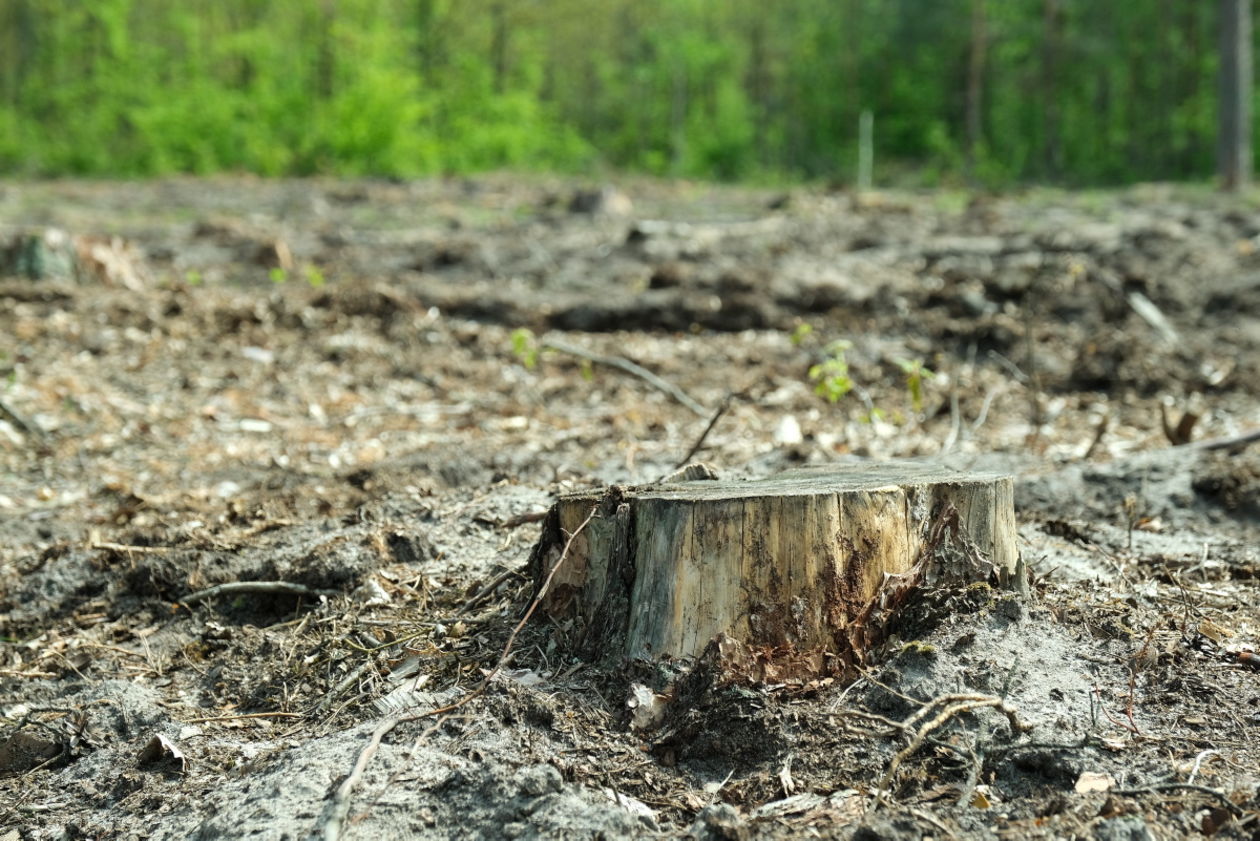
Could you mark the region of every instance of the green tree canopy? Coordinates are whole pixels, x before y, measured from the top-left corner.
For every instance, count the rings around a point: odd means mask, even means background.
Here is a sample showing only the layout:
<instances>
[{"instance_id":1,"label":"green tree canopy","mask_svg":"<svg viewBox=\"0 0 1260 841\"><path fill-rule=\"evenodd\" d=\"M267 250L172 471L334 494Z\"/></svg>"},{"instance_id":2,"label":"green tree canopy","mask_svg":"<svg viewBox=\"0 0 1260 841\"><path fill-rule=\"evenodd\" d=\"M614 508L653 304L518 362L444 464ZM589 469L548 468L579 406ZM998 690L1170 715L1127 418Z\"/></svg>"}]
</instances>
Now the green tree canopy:
<instances>
[{"instance_id":1,"label":"green tree canopy","mask_svg":"<svg viewBox=\"0 0 1260 841\"><path fill-rule=\"evenodd\" d=\"M1216 4L1141 0L1119 4L1080 0L495 0L219 0L213 3L173 3L159 0L8 0L0 5L0 169L8 173L132 175L239 170L270 174L327 173L413 175L504 167L574 171L604 166L661 174L720 178L767 177L852 179L859 113L874 114L877 173L909 184L970 177L992 185L1044 179L1079 184L1207 177L1212 171L1216 124ZM969 107L979 112L968 132Z\"/></svg>"}]
</instances>

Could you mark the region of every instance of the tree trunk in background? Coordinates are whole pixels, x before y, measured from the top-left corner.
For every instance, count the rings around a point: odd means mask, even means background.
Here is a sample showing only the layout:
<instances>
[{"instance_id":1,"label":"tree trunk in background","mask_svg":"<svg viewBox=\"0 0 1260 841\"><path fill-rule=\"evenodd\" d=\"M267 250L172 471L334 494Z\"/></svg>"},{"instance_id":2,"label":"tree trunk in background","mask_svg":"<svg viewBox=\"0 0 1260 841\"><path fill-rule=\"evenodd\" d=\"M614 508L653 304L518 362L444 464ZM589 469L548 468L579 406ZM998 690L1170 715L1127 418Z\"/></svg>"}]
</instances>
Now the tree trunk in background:
<instances>
[{"instance_id":1,"label":"tree trunk in background","mask_svg":"<svg viewBox=\"0 0 1260 841\"><path fill-rule=\"evenodd\" d=\"M670 173L679 177L682 173L687 151L687 140L686 121L689 102L689 83L687 67L683 58L678 57L671 81L670 134L671 154Z\"/></svg>"},{"instance_id":2,"label":"tree trunk in background","mask_svg":"<svg viewBox=\"0 0 1260 841\"><path fill-rule=\"evenodd\" d=\"M337 12L335 0L325 0L321 5L319 15L319 31L315 72L315 92L317 98L327 100L333 96L336 60L333 30L336 22Z\"/></svg>"},{"instance_id":3,"label":"tree trunk in background","mask_svg":"<svg viewBox=\"0 0 1260 841\"><path fill-rule=\"evenodd\" d=\"M1184 26L1187 32L1190 45L1189 70L1186 75L1186 84L1182 99L1197 104L1203 101L1201 90L1204 81L1201 69L1204 65L1205 43L1206 36L1197 6L1187 4L1182 7L1185 18ZM1188 138L1183 151L1181 172L1183 176L1191 176L1195 173L1201 151L1208 146L1208 138L1197 120L1192 136Z\"/></svg>"},{"instance_id":4,"label":"tree trunk in background","mask_svg":"<svg viewBox=\"0 0 1260 841\"><path fill-rule=\"evenodd\" d=\"M4 47L4 55L0 65L0 83L3 87L3 99L16 106L21 88L36 54L38 33L35 27L34 12L27 0L13 0L4 14L0 14L0 25L6 29L7 38L0 36L0 46Z\"/></svg>"},{"instance_id":5,"label":"tree trunk in background","mask_svg":"<svg viewBox=\"0 0 1260 841\"><path fill-rule=\"evenodd\" d=\"M749 43L749 66L745 82L752 103L755 116L754 141L758 165L763 169L771 169L767 132L771 112L765 18L759 16L751 23L748 35Z\"/></svg>"},{"instance_id":6,"label":"tree trunk in background","mask_svg":"<svg viewBox=\"0 0 1260 841\"><path fill-rule=\"evenodd\" d=\"M1172 0L1160 0L1158 7L1158 25L1168 60L1163 63L1159 73L1158 96L1159 105L1155 129L1164 139L1159 155L1161 170L1168 173L1168 177L1181 177L1178 166L1182 136L1176 124L1176 115L1179 102L1179 72L1180 42L1176 30L1176 21L1172 8Z\"/></svg>"},{"instance_id":7,"label":"tree trunk in background","mask_svg":"<svg viewBox=\"0 0 1260 841\"><path fill-rule=\"evenodd\" d=\"M834 129L840 137L851 138L851 128L859 118L866 104L863 94L862 53L862 40L864 33L862 0L847 0L844 7L844 15L842 23L849 48L841 51L842 73L841 77L848 92L848 98L841 113L841 124ZM839 143L839 151L849 154L844 143Z\"/></svg>"},{"instance_id":8,"label":"tree trunk in background","mask_svg":"<svg viewBox=\"0 0 1260 841\"><path fill-rule=\"evenodd\" d=\"M494 93L499 94L504 93L506 89L508 38L508 27L504 3L496 3L492 9L492 45L491 43Z\"/></svg>"},{"instance_id":9,"label":"tree trunk in background","mask_svg":"<svg viewBox=\"0 0 1260 841\"><path fill-rule=\"evenodd\" d=\"M1058 99L1058 69L1063 33L1063 15L1062 0L1044 0L1043 13L1044 28L1042 50L1043 144L1042 151L1043 165L1046 175L1055 180L1062 174L1063 156L1060 131L1060 111Z\"/></svg>"},{"instance_id":10,"label":"tree trunk in background","mask_svg":"<svg viewBox=\"0 0 1260 841\"><path fill-rule=\"evenodd\" d=\"M1224 189L1234 191L1247 186L1251 180L1252 164L1251 99L1252 93L1252 41L1251 0L1220 0L1220 85L1218 159L1218 170Z\"/></svg>"},{"instance_id":11,"label":"tree trunk in background","mask_svg":"<svg viewBox=\"0 0 1260 841\"><path fill-rule=\"evenodd\" d=\"M427 83L435 62L435 49L436 45L435 30L435 15L434 0L418 0L415 9L417 63L422 77Z\"/></svg>"},{"instance_id":12,"label":"tree trunk in background","mask_svg":"<svg viewBox=\"0 0 1260 841\"><path fill-rule=\"evenodd\" d=\"M965 163L968 178L975 178L975 158L977 150L983 143L983 94L987 44L986 0L971 0L971 27L966 92L966 116Z\"/></svg>"}]
</instances>

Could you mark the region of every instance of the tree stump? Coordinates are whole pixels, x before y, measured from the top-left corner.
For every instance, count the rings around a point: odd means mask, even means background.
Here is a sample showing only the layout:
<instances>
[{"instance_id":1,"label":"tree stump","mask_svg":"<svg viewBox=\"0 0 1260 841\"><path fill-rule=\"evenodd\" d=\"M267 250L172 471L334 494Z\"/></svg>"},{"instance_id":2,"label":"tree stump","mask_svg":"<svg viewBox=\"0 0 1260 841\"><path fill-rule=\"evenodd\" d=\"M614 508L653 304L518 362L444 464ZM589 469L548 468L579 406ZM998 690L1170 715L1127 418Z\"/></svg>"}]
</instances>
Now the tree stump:
<instances>
[{"instance_id":1,"label":"tree stump","mask_svg":"<svg viewBox=\"0 0 1260 841\"><path fill-rule=\"evenodd\" d=\"M1009 477L965 474L912 462L802 468L752 481L677 481L563 495L551 509L530 561L542 613L557 625L568 648L589 656L646 659L697 657L715 640L751 654L778 676L818 675L843 671L880 637L876 625L887 622L905 591L919 582L941 576L1019 584L1012 481Z\"/></svg>"}]
</instances>

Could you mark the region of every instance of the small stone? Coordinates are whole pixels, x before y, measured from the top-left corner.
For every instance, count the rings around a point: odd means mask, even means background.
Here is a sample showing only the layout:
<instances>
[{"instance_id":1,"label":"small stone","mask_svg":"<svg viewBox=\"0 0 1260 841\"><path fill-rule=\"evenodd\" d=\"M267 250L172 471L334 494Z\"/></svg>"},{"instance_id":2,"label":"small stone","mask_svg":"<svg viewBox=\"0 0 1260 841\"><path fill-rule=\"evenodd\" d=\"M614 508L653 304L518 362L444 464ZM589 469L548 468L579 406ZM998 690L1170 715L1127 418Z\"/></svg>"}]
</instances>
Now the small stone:
<instances>
[{"instance_id":1,"label":"small stone","mask_svg":"<svg viewBox=\"0 0 1260 841\"><path fill-rule=\"evenodd\" d=\"M781 446L793 446L801 444L804 439L802 431L798 421L793 415L785 415L779 420L774 431L774 442Z\"/></svg>"},{"instance_id":2,"label":"small stone","mask_svg":"<svg viewBox=\"0 0 1260 841\"><path fill-rule=\"evenodd\" d=\"M1134 816L1126 816L1103 820L1094 827L1094 841L1154 841L1154 836L1141 818Z\"/></svg>"},{"instance_id":3,"label":"small stone","mask_svg":"<svg viewBox=\"0 0 1260 841\"><path fill-rule=\"evenodd\" d=\"M735 808L725 803L709 805L701 810L688 831L688 836L698 841L741 841L748 837L748 828Z\"/></svg>"},{"instance_id":4,"label":"small stone","mask_svg":"<svg viewBox=\"0 0 1260 841\"><path fill-rule=\"evenodd\" d=\"M549 765L537 765L522 770L519 777L520 785L520 790L523 794L536 797L546 794L559 792L563 786L563 778L557 769Z\"/></svg>"},{"instance_id":5,"label":"small stone","mask_svg":"<svg viewBox=\"0 0 1260 841\"><path fill-rule=\"evenodd\" d=\"M608 185L597 189L579 190L572 195L568 208L571 213L617 217L629 216L633 211L633 203L625 194Z\"/></svg>"}]
</instances>

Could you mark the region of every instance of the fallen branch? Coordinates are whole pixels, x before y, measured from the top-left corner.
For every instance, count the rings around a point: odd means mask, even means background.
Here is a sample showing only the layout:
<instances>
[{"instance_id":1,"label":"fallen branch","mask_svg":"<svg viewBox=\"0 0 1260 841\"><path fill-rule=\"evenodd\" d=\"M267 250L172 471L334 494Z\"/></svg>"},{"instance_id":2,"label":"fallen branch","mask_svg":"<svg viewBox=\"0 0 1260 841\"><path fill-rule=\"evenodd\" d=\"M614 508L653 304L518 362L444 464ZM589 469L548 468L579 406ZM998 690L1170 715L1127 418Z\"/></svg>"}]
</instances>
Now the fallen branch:
<instances>
[{"instance_id":1,"label":"fallen branch","mask_svg":"<svg viewBox=\"0 0 1260 841\"><path fill-rule=\"evenodd\" d=\"M349 814L350 800L356 786L360 783L368 765L378 750L384 737L400 724L435 717L439 719L421 734L413 748L445 722L451 714L462 708L484 693L509 659L517 636L532 616L546 594L557 572L567 559L574 541L595 516L598 506L593 506L587 517L569 536L559 558L553 566L523 616L510 633L499 658L495 665L475 687L459 699L449 704L417 713L396 714L381 721L373 731L368 743L360 752L350 773L338 787L325 810L321 823L312 834L313 839L321 837L326 841L338 841Z\"/></svg>"},{"instance_id":2,"label":"fallen branch","mask_svg":"<svg viewBox=\"0 0 1260 841\"><path fill-rule=\"evenodd\" d=\"M540 343L540 350L552 350L581 358L594 363L616 368L639 378L660 391L666 394L696 414L701 417L708 417L711 412L678 387L632 361L622 357L601 355L557 340L548 340Z\"/></svg>"},{"instance_id":3,"label":"fallen branch","mask_svg":"<svg viewBox=\"0 0 1260 841\"><path fill-rule=\"evenodd\" d=\"M180 600L182 605L191 605L223 595L255 594L288 595L303 597L335 596L341 593L336 590L315 589L300 584L278 581L246 581L242 582L230 582L213 586L193 593Z\"/></svg>"}]
</instances>

